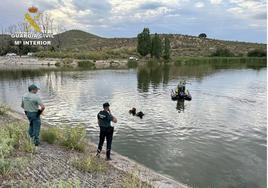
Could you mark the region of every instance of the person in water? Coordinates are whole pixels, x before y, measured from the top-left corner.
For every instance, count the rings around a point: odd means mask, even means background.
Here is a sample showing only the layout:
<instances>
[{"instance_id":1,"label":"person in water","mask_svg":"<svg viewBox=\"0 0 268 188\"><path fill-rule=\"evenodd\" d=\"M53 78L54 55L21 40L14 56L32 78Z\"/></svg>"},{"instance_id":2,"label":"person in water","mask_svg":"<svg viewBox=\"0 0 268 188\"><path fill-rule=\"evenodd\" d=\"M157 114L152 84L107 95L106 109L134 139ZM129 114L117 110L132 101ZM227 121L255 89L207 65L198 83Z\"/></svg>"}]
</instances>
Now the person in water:
<instances>
[{"instance_id":1,"label":"person in water","mask_svg":"<svg viewBox=\"0 0 268 188\"><path fill-rule=\"evenodd\" d=\"M22 101L21 106L24 110L27 117L29 121L29 129L28 131L29 135L32 139L36 147L37 146L40 144L39 138L41 123L40 114L44 111L45 107L37 93L39 89L36 85L33 84L28 87L28 93L24 94L22 98Z\"/></svg>"},{"instance_id":2,"label":"person in water","mask_svg":"<svg viewBox=\"0 0 268 188\"><path fill-rule=\"evenodd\" d=\"M185 95L186 94L186 90L185 85L186 85L185 81L180 81L180 82L177 87L175 91L176 95L180 95L178 94L182 95Z\"/></svg>"},{"instance_id":3,"label":"person in water","mask_svg":"<svg viewBox=\"0 0 268 188\"><path fill-rule=\"evenodd\" d=\"M105 138L106 138L107 145L106 150L106 160L111 160L110 153L111 155L111 148L113 136L114 128L111 124L111 120L113 123L117 123L117 119L112 115L109 107L110 107L109 103L104 103L103 106L103 110L99 112L97 116L98 122L98 124L100 128L99 142L96 156L99 157L102 149Z\"/></svg>"},{"instance_id":4,"label":"person in water","mask_svg":"<svg viewBox=\"0 0 268 188\"><path fill-rule=\"evenodd\" d=\"M136 108L133 107L130 111L129 109L129 113L133 115L134 116L140 117L142 119L145 114L141 111L137 112L136 113Z\"/></svg>"}]
</instances>

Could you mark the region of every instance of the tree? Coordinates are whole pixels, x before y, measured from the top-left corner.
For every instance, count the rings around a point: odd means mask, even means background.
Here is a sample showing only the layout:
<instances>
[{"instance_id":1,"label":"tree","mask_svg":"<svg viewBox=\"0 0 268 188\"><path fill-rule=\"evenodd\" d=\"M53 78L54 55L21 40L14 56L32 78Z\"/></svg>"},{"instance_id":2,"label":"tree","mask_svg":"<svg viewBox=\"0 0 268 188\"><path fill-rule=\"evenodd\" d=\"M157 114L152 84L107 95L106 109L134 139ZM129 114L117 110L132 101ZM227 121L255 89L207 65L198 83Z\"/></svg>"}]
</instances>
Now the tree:
<instances>
[{"instance_id":1,"label":"tree","mask_svg":"<svg viewBox=\"0 0 268 188\"><path fill-rule=\"evenodd\" d=\"M267 55L265 50L261 49L255 49L253 50L248 52L247 55L249 57L266 57Z\"/></svg>"},{"instance_id":2,"label":"tree","mask_svg":"<svg viewBox=\"0 0 268 188\"><path fill-rule=\"evenodd\" d=\"M205 33L201 33L201 35L200 33L198 37L201 38L207 38L207 35Z\"/></svg>"},{"instance_id":3,"label":"tree","mask_svg":"<svg viewBox=\"0 0 268 188\"><path fill-rule=\"evenodd\" d=\"M164 45L163 58L167 60L170 59L170 42L168 37L165 37L164 41Z\"/></svg>"},{"instance_id":4,"label":"tree","mask_svg":"<svg viewBox=\"0 0 268 188\"><path fill-rule=\"evenodd\" d=\"M149 28L145 28L144 27L143 32L139 33L137 37L138 39L138 41L137 50L140 55L145 56L149 54L151 50L151 38Z\"/></svg>"},{"instance_id":5,"label":"tree","mask_svg":"<svg viewBox=\"0 0 268 188\"><path fill-rule=\"evenodd\" d=\"M156 57L158 59L161 57L162 53L162 42L158 34L156 32L152 40L151 55L151 57Z\"/></svg>"},{"instance_id":6,"label":"tree","mask_svg":"<svg viewBox=\"0 0 268 188\"><path fill-rule=\"evenodd\" d=\"M229 49L225 48L218 48L215 52L211 54L211 56L226 57L233 57L234 56L234 52L233 54Z\"/></svg>"}]
</instances>

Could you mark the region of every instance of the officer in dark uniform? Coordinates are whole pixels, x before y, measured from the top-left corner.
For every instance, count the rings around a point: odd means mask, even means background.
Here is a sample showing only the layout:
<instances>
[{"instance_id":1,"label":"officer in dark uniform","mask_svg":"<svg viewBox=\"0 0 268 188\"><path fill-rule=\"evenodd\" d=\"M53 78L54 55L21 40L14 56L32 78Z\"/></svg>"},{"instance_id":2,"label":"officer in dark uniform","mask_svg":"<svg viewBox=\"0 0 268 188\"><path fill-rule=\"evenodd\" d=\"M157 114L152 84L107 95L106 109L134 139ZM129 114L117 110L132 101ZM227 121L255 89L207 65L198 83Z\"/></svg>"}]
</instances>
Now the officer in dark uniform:
<instances>
[{"instance_id":1,"label":"officer in dark uniform","mask_svg":"<svg viewBox=\"0 0 268 188\"><path fill-rule=\"evenodd\" d=\"M96 156L99 157L101 152L102 148L105 138L106 138L107 145L106 152L106 160L111 160L110 153L111 153L111 149L112 141L113 137L114 127L111 126L111 120L113 123L117 123L117 119L112 115L110 110L109 107L110 106L109 103L104 103L103 106L103 110L99 112L97 116L98 122L99 128L100 126L100 131L99 142Z\"/></svg>"}]
</instances>

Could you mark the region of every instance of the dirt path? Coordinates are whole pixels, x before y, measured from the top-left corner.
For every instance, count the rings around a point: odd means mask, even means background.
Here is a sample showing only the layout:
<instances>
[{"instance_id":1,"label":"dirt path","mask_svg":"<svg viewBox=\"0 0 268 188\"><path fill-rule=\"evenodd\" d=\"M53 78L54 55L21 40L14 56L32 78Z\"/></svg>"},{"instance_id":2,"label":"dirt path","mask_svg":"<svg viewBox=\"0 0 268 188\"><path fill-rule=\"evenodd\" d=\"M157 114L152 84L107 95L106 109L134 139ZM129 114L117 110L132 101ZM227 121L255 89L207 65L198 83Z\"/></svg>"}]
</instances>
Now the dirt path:
<instances>
[{"instance_id":1,"label":"dirt path","mask_svg":"<svg viewBox=\"0 0 268 188\"><path fill-rule=\"evenodd\" d=\"M116 188L118 187L122 187L122 183L123 173L110 167L106 172L100 173L85 173L78 170L71 165L72 159L80 154L79 153L70 151L55 145L50 145L46 143L42 143L38 149L37 153L33 155L27 167L11 176L2 183L1 187L31 187L35 188L42 187L50 187L57 184L61 181L70 182L74 187L76 183L83 187L97 188L112 187Z\"/></svg>"}]
</instances>

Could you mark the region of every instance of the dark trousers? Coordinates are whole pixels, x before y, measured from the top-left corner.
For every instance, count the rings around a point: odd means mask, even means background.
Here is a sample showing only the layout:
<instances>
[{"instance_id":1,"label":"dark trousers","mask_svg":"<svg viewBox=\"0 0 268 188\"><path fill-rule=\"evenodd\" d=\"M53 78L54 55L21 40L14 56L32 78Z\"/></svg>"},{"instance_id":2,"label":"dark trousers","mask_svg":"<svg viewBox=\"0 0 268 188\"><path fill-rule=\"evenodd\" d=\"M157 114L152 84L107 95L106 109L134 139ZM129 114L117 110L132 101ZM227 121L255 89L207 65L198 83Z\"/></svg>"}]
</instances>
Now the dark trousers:
<instances>
[{"instance_id":1,"label":"dark trousers","mask_svg":"<svg viewBox=\"0 0 268 188\"><path fill-rule=\"evenodd\" d=\"M111 149L112 142L114 129L113 127L100 127L100 133L99 138L98 151L99 153L102 149L103 144L105 140L106 137L107 147L107 151L110 151Z\"/></svg>"},{"instance_id":2,"label":"dark trousers","mask_svg":"<svg viewBox=\"0 0 268 188\"><path fill-rule=\"evenodd\" d=\"M40 143L39 138L41 123L40 114L39 116L38 112L26 112L26 114L30 124L29 123L29 128L28 132L30 137L32 138L35 144L39 144Z\"/></svg>"}]
</instances>

